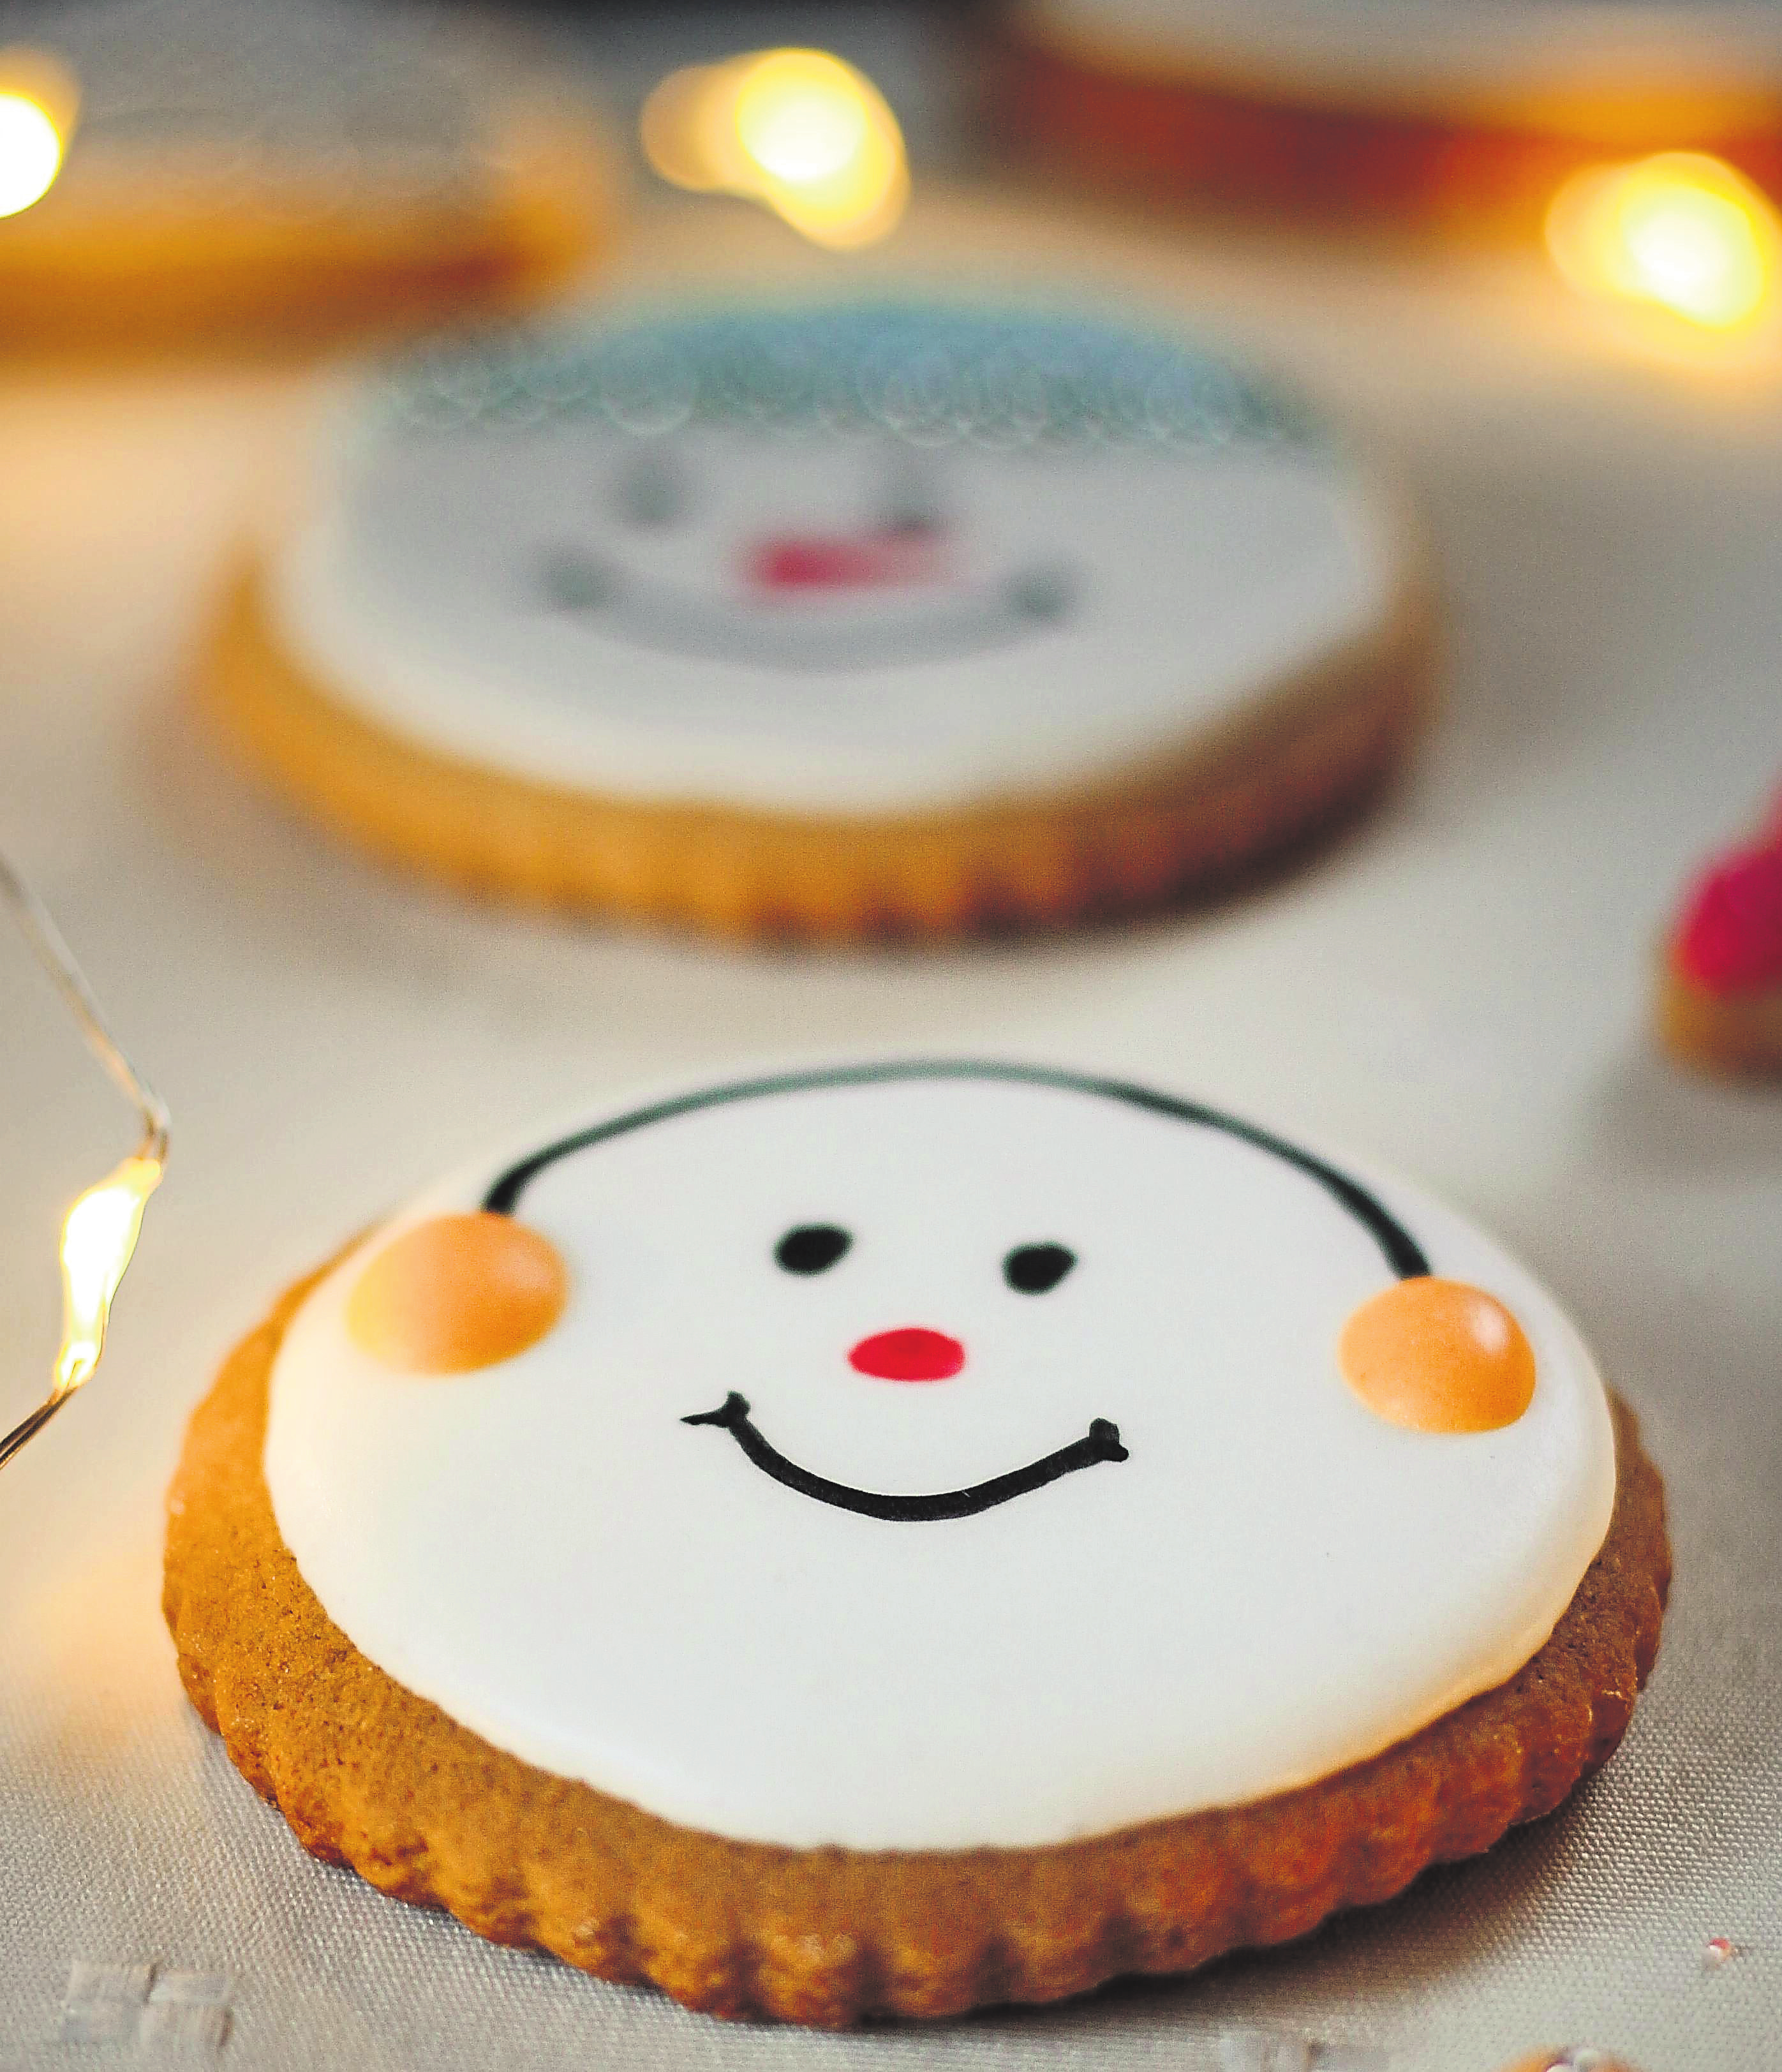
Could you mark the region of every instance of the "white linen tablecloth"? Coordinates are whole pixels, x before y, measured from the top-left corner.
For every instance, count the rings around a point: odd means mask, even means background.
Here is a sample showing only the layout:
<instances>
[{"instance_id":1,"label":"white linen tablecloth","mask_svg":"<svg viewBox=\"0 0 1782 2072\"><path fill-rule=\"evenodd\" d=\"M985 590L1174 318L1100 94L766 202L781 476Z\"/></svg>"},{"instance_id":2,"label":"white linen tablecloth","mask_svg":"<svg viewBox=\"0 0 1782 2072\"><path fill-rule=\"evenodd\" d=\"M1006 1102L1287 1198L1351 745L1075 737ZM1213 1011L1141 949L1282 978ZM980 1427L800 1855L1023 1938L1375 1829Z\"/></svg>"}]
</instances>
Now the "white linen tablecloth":
<instances>
[{"instance_id":1,"label":"white linen tablecloth","mask_svg":"<svg viewBox=\"0 0 1782 2072\"><path fill-rule=\"evenodd\" d=\"M1594 2044L1650 2072L1756 2072L1782 2064L1782 1096L1686 1079L1655 1055L1644 1025L1654 941L1685 873L1757 811L1782 770L1782 372L1665 362L1627 348L1521 261L1438 262L1135 231L979 197L931 193L877 269L1068 274L1193 302L1370 431L1421 502L1452 620L1447 695L1412 775L1377 814L1300 870L1211 910L1055 939L934 954L762 954L482 909L359 862L267 800L217 750L188 693L198 629L247 512L301 447L314 384L288 372L11 370L0 377L0 841L35 878L175 1116L174 1152L96 1383L0 1480L0 2067L120 2064L174 2050L271 2071L484 2072L493 2066L739 2072L1030 2072L1067 2066L1487 2072L1542 2044ZM396 1197L502 1132L646 1078L721 1072L740 1054L897 1046L995 1050L1109 1067L1363 1147L1419 1175L1500 1230L1560 1293L1640 1412L1669 1486L1678 1576L1659 1668L1620 1758L1558 1816L1295 1947L1059 2008L842 2038L720 2025L474 1938L306 1859L185 1707L157 1610L160 1503L186 1416L225 1349L285 1284ZM0 944L0 1422L35 1400L55 1337L54 1233L64 1202L126 1149L129 1124L16 944ZM651 218L633 274L833 266L741 209L691 204Z\"/></svg>"}]
</instances>

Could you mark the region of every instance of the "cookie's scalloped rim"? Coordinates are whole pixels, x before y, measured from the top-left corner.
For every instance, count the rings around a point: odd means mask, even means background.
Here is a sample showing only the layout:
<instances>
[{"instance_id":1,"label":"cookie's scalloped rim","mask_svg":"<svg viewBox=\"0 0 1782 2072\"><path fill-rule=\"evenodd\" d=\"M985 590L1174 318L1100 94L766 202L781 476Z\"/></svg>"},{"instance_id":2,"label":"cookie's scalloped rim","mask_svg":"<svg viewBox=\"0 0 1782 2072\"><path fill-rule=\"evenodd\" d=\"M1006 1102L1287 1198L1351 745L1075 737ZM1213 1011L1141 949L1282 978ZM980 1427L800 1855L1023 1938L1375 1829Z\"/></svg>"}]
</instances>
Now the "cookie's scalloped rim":
<instances>
[{"instance_id":1,"label":"cookie's scalloped rim","mask_svg":"<svg viewBox=\"0 0 1782 2072\"><path fill-rule=\"evenodd\" d=\"M249 1782L282 1812L304 1847L397 1897L443 1908L489 1940L541 1947L608 1980L653 1983L696 2011L838 2028L875 2016L943 2016L982 2005L1062 1999L1127 1974L1185 1971L1230 1949L1296 1938L1338 1909L1390 1897L1432 1864L1477 1853L1514 1824L1548 1813L1615 1750L1655 1658L1671 1568L1661 1486L1628 1408L1613 1397L1619 1479L1610 1534L1552 1636L1516 1676L1373 1759L1279 1797L1041 1848L909 1853L789 1849L728 1840L683 1828L499 1751L376 1670L327 1620L279 1537L260 1463L269 1371L283 1330L315 1276L293 1288L234 1354L193 1419L170 1501L165 1608L187 1693Z\"/></svg>"}]
</instances>

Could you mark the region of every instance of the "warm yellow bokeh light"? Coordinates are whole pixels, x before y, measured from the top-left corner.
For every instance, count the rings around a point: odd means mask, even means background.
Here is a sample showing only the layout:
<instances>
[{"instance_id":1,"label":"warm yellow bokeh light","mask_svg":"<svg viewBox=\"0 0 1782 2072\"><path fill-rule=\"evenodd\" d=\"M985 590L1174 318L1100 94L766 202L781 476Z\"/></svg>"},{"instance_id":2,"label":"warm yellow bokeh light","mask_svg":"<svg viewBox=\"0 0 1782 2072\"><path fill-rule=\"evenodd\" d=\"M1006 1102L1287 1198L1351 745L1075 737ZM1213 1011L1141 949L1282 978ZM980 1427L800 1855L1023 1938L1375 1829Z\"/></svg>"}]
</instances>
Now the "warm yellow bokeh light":
<instances>
[{"instance_id":1,"label":"warm yellow bokeh light","mask_svg":"<svg viewBox=\"0 0 1782 2072\"><path fill-rule=\"evenodd\" d=\"M72 1392L91 1375L101 1355L112 1301L136 1248L146 1202L162 1179L162 1168L158 1158L136 1157L124 1160L106 1178L84 1193L71 1207L64 1223L61 1250L64 1305L63 1341L55 1372L55 1392L59 1396Z\"/></svg>"},{"instance_id":2,"label":"warm yellow bokeh light","mask_svg":"<svg viewBox=\"0 0 1782 2072\"><path fill-rule=\"evenodd\" d=\"M737 93L735 117L737 136L746 155L771 179L799 186L832 179L859 157L867 141L868 120L863 97L845 67L813 53L790 52L751 68Z\"/></svg>"},{"instance_id":3,"label":"warm yellow bokeh light","mask_svg":"<svg viewBox=\"0 0 1782 2072\"><path fill-rule=\"evenodd\" d=\"M1704 154L1678 152L1585 171L1566 183L1550 208L1546 227L1548 248L1565 278L1587 293L1663 307L1696 325L1722 331L1747 327L1765 312L1773 300L1782 259L1782 234L1775 211L1760 191L1723 162Z\"/></svg>"},{"instance_id":4,"label":"warm yellow bokeh light","mask_svg":"<svg viewBox=\"0 0 1782 2072\"><path fill-rule=\"evenodd\" d=\"M655 173L674 186L696 191L710 191L716 183L705 133L705 113L718 66L702 65L683 68L663 78L647 97L639 117L639 138L647 158Z\"/></svg>"},{"instance_id":5,"label":"warm yellow bokeh light","mask_svg":"<svg viewBox=\"0 0 1782 2072\"><path fill-rule=\"evenodd\" d=\"M758 52L675 72L661 82L647 100L641 119L642 142L652 166L663 178L686 188L732 193L762 202L812 240L842 249L871 243L895 227L908 198L907 166L901 131L888 105L865 76L835 56L811 49Z\"/></svg>"},{"instance_id":6,"label":"warm yellow bokeh light","mask_svg":"<svg viewBox=\"0 0 1782 2072\"><path fill-rule=\"evenodd\" d=\"M54 118L37 101L21 92L0 90L0 218L17 214L40 199L53 183L61 163L63 142Z\"/></svg>"}]
</instances>

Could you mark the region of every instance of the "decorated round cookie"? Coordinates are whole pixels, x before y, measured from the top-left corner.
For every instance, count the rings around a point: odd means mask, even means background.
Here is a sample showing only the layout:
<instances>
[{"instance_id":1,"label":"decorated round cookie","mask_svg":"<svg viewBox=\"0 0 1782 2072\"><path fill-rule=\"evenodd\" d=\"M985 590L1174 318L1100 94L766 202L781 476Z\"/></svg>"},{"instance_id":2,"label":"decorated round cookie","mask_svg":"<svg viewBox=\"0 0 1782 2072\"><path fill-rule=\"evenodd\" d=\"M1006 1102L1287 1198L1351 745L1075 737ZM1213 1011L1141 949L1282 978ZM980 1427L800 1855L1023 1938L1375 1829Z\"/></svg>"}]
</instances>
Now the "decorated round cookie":
<instances>
[{"instance_id":1,"label":"decorated round cookie","mask_svg":"<svg viewBox=\"0 0 1782 2072\"><path fill-rule=\"evenodd\" d=\"M23 146L52 125L42 196L31 200L22 158L0 167L0 294L6 306L8 348L183 349L195 341L289 347L533 301L585 266L607 239L614 183L595 112L517 47L435 8L378 9L326 0L32 0L7 10L0 51L0 107L18 118L3 134Z\"/></svg>"},{"instance_id":2,"label":"decorated round cookie","mask_svg":"<svg viewBox=\"0 0 1782 2072\"><path fill-rule=\"evenodd\" d=\"M1607 10L1583 0L1358 0L1339 8L1300 0L1026 0L1015 10L1000 88L1016 136L1090 181L1325 217L1349 216L1495 229L1536 226L1558 183L1582 164L1607 156L1685 149L1720 153L1766 182L1782 170L1782 27L1769 6L1645 0Z\"/></svg>"},{"instance_id":3,"label":"decorated round cookie","mask_svg":"<svg viewBox=\"0 0 1782 2072\"><path fill-rule=\"evenodd\" d=\"M1179 333L1074 312L909 299L686 309L426 353L372 386L326 456L307 517L267 553L224 626L215 672L227 711L277 774L339 823L397 855L516 893L740 928L850 934L1045 919L1155 898L1306 830L1377 778L1405 737L1421 681L1422 631L1402 522L1362 467L1292 398Z\"/></svg>"},{"instance_id":4,"label":"decorated round cookie","mask_svg":"<svg viewBox=\"0 0 1782 2072\"><path fill-rule=\"evenodd\" d=\"M244 1347L195 1424L174 1503L167 1601L189 1690L307 1841L405 1896L441 1900L486 1932L534 1939L607 1976L651 1978L695 2004L828 2021L1074 1991L1120 1971L1181 1967L1242 1939L1275 1940L1546 1809L1615 1745L1653 1649L1668 1562L1657 1482L1573 1329L1539 1284L1479 1231L1423 1195L1202 1105L1119 1082L1012 1065L942 1061L838 1067L724 1085L599 1116L441 1186L356 1246ZM253 1698L269 1647L282 1664L277 1705Z\"/></svg>"},{"instance_id":5,"label":"decorated round cookie","mask_svg":"<svg viewBox=\"0 0 1782 2072\"><path fill-rule=\"evenodd\" d=\"M1782 1077L1782 799L1776 800L1759 831L1715 857L1690 886L1667 942L1660 983L1657 1021L1662 1041L1681 1061L1711 1071L1764 1077Z\"/></svg>"}]
</instances>

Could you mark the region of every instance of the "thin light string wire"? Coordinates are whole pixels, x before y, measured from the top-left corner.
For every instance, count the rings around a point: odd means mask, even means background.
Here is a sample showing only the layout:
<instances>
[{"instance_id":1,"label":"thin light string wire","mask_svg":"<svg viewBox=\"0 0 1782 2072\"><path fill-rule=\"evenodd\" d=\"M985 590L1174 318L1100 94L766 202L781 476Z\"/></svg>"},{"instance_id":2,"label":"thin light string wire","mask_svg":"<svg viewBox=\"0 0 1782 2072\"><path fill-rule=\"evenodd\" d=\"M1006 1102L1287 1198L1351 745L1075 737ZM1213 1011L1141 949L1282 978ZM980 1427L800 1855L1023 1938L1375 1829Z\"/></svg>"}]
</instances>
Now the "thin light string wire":
<instances>
[{"instance_id":1,"label":"thin light string wire","mask_svg":"<svg viewBox=\"0 0 1782 2072\"><path fill-rule=\"evenodd\" d=\"M10 911L24 937L78 1022L89 1050L138 1113L142 1131L136 1156L163 1166L168 1152L170 1119L164 1103L110 1032L93 992L47 909L13 864L0 852L0 898ZM0 1468L44 1427L74 1391L59 1383L45 1401L0 1440Z\"/></svg>"}]
</instances>

